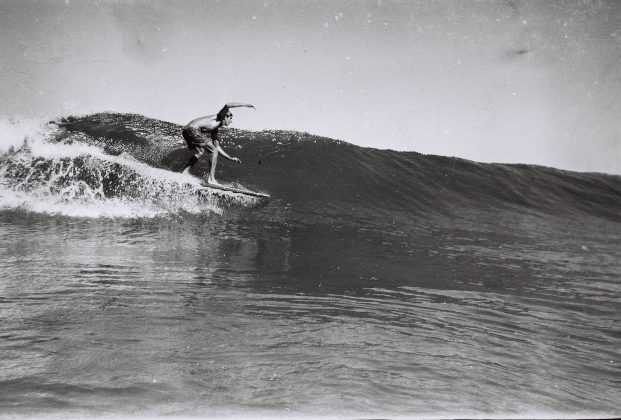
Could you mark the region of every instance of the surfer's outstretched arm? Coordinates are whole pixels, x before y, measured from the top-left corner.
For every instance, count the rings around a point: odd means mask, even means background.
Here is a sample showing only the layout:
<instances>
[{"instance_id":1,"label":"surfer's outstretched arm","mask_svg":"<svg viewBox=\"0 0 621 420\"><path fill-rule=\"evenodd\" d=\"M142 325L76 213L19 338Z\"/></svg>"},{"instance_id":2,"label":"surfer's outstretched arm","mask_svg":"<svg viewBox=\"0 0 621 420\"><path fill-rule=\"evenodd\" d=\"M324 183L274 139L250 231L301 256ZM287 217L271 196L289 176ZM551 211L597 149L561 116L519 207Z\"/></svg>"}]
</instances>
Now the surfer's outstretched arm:
<instances>
[{"instance_id":1,"label":"surfer's outstretched arm","mask_svg":"<svg viewBox=\"0 0 621 420\"><path fill-rule=\"evenodd\" d=\"M233 157L229 156L219 145L217 146L218 154L224 157L229 160L239 163L241 163L241 160L235 157Z\"/></svg>"},{"instance_id":2,"label":"surfer's outstretched arm","mask_svg":"<svg viewBox=\"0 0 621 420\"><path fill-rule=\"evenodd\" d=\"M229 108L244 107L249 107L255 109L256 109L252 104L248 104L232 102L224 105L222 109L218 112L216 119L218 121L222 121L229 113Z\"/></svg>"},{"instance_id":3,"label":"surfer's outstretched arm","mask_svg":"<svg viewBox=\"0 0 621 420\"><path fill-rule=\"evenodd\" d=\"M252 104L248 104L232 102L227 104L224 106L229 108L242 107L247 107L251 108L256 109Z\"/></svg>"}]
</instances>

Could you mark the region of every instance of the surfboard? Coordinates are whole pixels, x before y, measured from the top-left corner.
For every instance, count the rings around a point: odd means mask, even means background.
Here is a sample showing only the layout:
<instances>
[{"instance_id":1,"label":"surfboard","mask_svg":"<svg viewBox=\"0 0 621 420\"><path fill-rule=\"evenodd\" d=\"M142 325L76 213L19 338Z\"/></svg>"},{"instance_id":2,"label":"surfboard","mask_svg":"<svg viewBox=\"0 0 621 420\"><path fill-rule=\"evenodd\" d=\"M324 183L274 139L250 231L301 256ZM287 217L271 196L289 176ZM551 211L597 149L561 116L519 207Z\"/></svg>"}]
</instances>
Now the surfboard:
<instances>
[{"instance_id":1,"label":"surfboard","mask_svg":"<svg viewBox=\"0 0 621 420\"><path fill-rule=\"evenodd\" d=\"M244 189L236 188L223 185L215 185L202 182L201 184L204 188L208 189L212 189L237 193L243 194L256 197L267 198L271 198L268 194L256 192Z\"/></svg>"}]
</instances>

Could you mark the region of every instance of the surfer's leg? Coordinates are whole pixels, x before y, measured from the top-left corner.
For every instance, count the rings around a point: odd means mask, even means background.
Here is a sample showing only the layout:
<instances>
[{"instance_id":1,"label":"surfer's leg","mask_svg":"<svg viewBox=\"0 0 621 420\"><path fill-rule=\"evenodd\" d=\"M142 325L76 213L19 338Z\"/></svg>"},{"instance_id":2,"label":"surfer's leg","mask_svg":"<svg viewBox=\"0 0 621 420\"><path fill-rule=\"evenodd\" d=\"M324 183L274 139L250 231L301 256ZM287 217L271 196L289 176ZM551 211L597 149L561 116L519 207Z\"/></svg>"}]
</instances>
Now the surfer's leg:
<instances>
[{"instance_id":1,"label":"surfer's leg","mask_svg":"<svg viewBox=\"0 0 621 420\"><path fill-rule=\"evenodd\" d=\"M182 172L183 174L187 174L192 166L196 164L198 162L198 158L196 155L192 155L192 156L184 168Z\"/></svg>"},{"instance_id":2,"label":"surfer's leg","mask_svg":"<svg viewBox=\"0 0 621 420\"><path fill-rule=\"evenodd\" d=\"M182 131L182 135L187 144L189 150L198 152L196 146L195 142L197 141L195 130L193 130L189 127L184 127ZM193 165L194 166L197 162L201 154L195 153L189 160L182 171L183 174L187 174Z\"/></svg>"},{"instance_id":3,"label":"surfer's leg","mask_svg":"<svg viewBox=\"0 0 621 420\"><path fill-rule=\"evenodd\" d=\"M183 174L187 174L191 168L193 166L197 163L201 156L205 153L205 149L204 148L199 146L194 149L196 152L190 159L186 165L182 172Z\"/></svg>"},{"instance_id":4,"label":"surfer's leg","mask_svg":"<svg viewBox=\"0 0 621 420\"><path fill-rule=\"evenodd\" d=\"M212 150L210 162L210 171L208 179L208 183L210 184L214 184L219 185L219 184L215 179L215 172L217 164L218 156L218 151L217 147Z\"/></svg>"},{"instance_id":5,"label":"surfer's leg","mask_svg":"<svg viewBox=\"0 0 621 420\"><path fill-rule=\"evenodd\" d=\"M186 165L181 173L187 174L205 152L214 150L214 146L210 138L202 133L197 129L189 127L185 127L182 131L182 134L190 150L195 152Z\"/></svg>"}]
</instances>

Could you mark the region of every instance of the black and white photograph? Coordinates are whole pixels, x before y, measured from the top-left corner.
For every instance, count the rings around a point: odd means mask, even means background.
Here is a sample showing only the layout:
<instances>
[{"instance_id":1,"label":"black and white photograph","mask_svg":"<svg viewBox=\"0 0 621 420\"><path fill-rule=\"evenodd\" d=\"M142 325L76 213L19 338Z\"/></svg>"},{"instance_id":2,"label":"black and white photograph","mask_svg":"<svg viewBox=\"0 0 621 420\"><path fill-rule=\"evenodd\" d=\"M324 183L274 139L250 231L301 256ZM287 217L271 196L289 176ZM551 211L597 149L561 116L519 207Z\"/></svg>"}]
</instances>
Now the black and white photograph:
<instances>
[{"instance_id":1,"label":"black and white photograph","mask_svg":"<svg viewBox=\"0 0 621 420\"><path fill-rule=\"evenodd\" d=\"M0 419L608 419L621 417L621 0L0 0Z\"/></svg>"}]
</instances>

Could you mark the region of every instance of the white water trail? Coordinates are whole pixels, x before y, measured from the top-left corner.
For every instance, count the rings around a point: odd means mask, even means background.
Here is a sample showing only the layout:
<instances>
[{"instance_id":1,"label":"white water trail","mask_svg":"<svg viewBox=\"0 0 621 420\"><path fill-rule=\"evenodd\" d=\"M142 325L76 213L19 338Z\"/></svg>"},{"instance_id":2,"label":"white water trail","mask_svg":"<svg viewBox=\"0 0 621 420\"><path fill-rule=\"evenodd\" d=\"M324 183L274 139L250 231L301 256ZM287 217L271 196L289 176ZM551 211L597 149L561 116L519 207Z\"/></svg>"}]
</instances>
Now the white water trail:
<instances>
[{"instance_id":1,"label":"white water trail","mask_svg":"<svg viewBox=\"0 0 621 420\"><path fill-rule=\"evenodd\" d=\"M0 210L17 210L74 217L104 218L149 218L184 213L198 214L209 212L223 213L222 201L233 202L243 205L252 204L254 200L240 197L238 194L205 190L198 178L152 167L124 153L118 156L106 154L101 148L77 141L69 142L56 142L52 140L59 130L53 126L45 126L32 121L20 121L0 120Z\"/></svg>"}]
</instances>

